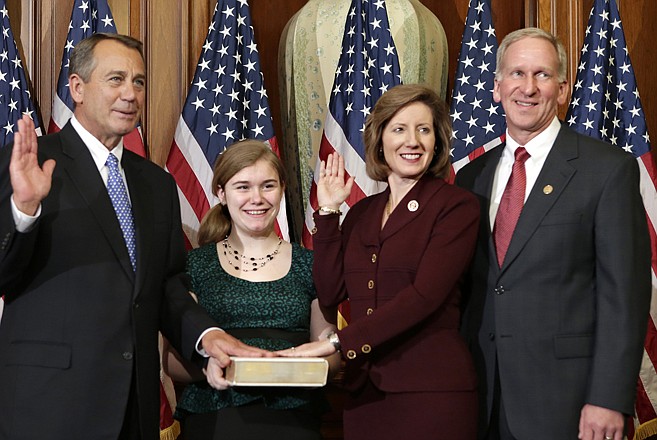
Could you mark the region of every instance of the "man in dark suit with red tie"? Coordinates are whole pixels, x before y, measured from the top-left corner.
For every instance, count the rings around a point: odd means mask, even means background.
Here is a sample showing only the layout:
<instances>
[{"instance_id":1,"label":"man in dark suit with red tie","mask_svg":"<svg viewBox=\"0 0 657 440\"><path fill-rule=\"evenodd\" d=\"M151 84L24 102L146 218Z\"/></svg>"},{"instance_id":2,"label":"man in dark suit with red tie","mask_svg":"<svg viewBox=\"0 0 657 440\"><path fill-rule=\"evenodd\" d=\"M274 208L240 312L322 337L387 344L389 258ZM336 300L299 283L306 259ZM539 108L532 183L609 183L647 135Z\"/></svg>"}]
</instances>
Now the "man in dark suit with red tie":
<instances>
[{"instance_id":1,"label":"man in dark suit with red tie","mask_svg":"<svg viewBox=\"0 0 657 440\"><path fill-rule=\"evenodd\" d=\"M24 116L13 145L0 149L0 295L5 295L5 306L0 327L0 439L155 439L159 437L159 373L158 330L188 359L208 353L212 370L230 363L227 355L256 356L265 354L241 343L221 331L189 295L184 275L185 255L176 186L171 177L158 166L124 149L121 140L138 123L145 98L146 75L140 41L120 35L97 34L79 43L71 54L69 88L76 105L73 119L60 132L37 140L32 122ZM209 382L224 380L209 375Z\"/></svg>"},{"instance_id":2,"label":"man in dark suit with red tie","mask_svg":"<svg viewBox=\"0 0 657 440\"><path fill-rule=\"evenodd\" d=\"M622 439L625 415L632 414L651 294L650 249L644 209L639 190L639 172L635 158L619 149L571 131L557 120L557 107L567 102L566 51L554 36L532 27L509 34L499 47L493 98L505 109L507 125L506 143L476 159L457 174L457 183L479 195L482 209L480 235L468 285L469 297L464 316L463 331L470 345L480 378L480 437L490 439Z\"/></svg>"}]
</instances>

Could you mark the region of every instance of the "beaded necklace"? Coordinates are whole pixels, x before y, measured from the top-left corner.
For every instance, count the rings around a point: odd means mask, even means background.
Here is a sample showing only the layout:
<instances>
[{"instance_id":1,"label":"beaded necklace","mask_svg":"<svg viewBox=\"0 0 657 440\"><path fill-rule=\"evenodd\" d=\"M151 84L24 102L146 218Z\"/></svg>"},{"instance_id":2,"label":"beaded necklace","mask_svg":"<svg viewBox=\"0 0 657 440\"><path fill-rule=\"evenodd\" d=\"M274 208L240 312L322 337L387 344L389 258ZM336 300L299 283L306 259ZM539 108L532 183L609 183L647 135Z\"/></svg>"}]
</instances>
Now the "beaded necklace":
<instances>
[{"instance_id":1,"label":"beaded necklace","mask_svg":"<svg viewBox=\"0 0 657 440\"><path fill-rule=\"evenodd\" d=\"M279 253L282 243L282 239L280 238L274 251L271 253L259 258L246 256L240 253L231 246L226 236L223 241L223 252L226 257L229 264L236 270L241 270L245 272L256 271L263 267ZM239 262L241 262L244 268L240 269L240 266L233 262L233 258Z\"/></svg>"}]
</instances>

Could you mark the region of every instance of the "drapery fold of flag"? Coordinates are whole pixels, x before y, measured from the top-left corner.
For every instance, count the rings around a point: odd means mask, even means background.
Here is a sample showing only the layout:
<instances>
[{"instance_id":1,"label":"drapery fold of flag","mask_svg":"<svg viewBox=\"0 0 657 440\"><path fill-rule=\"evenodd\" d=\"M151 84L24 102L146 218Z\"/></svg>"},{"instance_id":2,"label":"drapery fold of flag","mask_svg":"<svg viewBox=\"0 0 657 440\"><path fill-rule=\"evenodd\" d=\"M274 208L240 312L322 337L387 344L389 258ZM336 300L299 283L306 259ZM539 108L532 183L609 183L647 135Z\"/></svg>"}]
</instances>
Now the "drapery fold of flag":
<instances>
[{"instance_id":1,"label":"drapery fold of flag","mask_svg":"<svg viewBox=\"0 0 657 440\"><path fill-rule=\"evenodd\" d=\"M506 125L504 111L501 105L493 101L493 92L498 44L491 13L490 0L470 0L456 72L450 112L453 129L451 156L453 174L472 160L498 145L504 141Z\"/></svg>"},{"instance_id":2,"label":"drapery fold of flag","mask_svg":"<svg viewBox=\"0 0 657 440\"><path fill-rule=\"evenodd\" d=\"M595 0L591 10L578 66L578 72L566 119L570 127L579 132L608 142L631 154L637 159L640 170L640 186L649 226L652 254L652 300L647 334L644 346L644 354L637 388L638 394L635 406L635 439L644 439L657 433L657 328L657 241L655 231L657 220L657 209L656 172L645 118L617 6L615 0Z\"/></svg>"},{"instance_id":3,"label":"drapery fold of flag","mask_svg":"<svg viewBox=\"0 0 657 440\"><path fill-rule=\"evenodd\" d=\"M377 100L386 90L401 83L399 59L390 30L385 0L352 0L346 22L341 51L329 103L329 107L310 193L310 199L307 205L302 239L305 247L312 249L312 237L310 233L314 226L312 215L317 208L316 185L320 162L326 159L330 153L337 152L344 157L346 173L356 179L350 196L340 209L345 213L358 200L381 191L387 187L385 183L374 181L367 176L365 169L365 153L362 132L366 119Z\"/></svg>"},{"instance_id":4,"label":"drapery fold of flag","mask_svg":"<svg viewBox=\"0 0 657 440\"><path fill-rule=\"evenodd\" d=\"M27 114L35 123L37 134L41 134L40 122L30 95L29 86L17 46L10 25L10 21L6 5L6 0L0 0L0 25L2 32L2 41L0 41L0 147L12 142L14 135L18 130L17 121L22 118L23 114Z\"/></svg>"},{"instance_id":5,"label":"drapery fold of flag","mask_svg":"<svg viewBox=\"0 0 657 440\"><path fill-rule=\"evenodd\" d=\"M68 72L70 54L75 46L83 39L88 37L97 32L106 33L117 33L117 31L110 8L106 0L75 0L72 10L65 47L63 52L60 72L57 84L57 92L53 99L52 114L48 129L49 134L60 131L72 116L74 109L74 102L71 97L68 85L69 70ZM124 137L123 142L125 147L145 158L146 152L140 128L139 127Z\"/></svg>"},{"instance_id":6,"label":"drapery fold of flag","mask_svg":"<svg viewBox=\"0 0 657 440\"><path fill-rule=\"evenodd\" d=\"M248 0L217 0L213 15L194 76L177 127L166 165L167 170L173 175L178 185L183 225L189 247L197 247L197 235L201 220L207 211L219 202L212 192L213 165L221 152L235 141L246 139L258 139L268 143L274 152L280 156L274 130L258 52L251 23ZM289 239L289 229L287 220L285 198L283 198L276 223L276 230L282 238Z\"/></svg>"},{"instance_id":7,"label":"drapery fold of flag","mask_svg":"<svg viewBox=\"0 0 657 440\"><path fill-rule=\"evenodd\" d=\"M160 440L175 440L181 432L181 427L179 422L173 418L171 407L163 385L163 379L161 376L160 385Z\"/></svg>"}]
</instances>

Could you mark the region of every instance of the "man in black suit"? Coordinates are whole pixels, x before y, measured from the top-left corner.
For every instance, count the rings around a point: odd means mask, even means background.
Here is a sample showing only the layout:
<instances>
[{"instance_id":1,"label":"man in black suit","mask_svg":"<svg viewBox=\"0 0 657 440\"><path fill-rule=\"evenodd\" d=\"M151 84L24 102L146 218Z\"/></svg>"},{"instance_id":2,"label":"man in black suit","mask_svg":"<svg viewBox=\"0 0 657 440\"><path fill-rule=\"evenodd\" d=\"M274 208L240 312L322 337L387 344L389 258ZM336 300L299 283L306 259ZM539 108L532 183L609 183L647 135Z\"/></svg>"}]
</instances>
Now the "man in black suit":
<instances>
[{"instance_id":1,"label":"man in black suit","mask_svg":"<svg viewBox=\"0 0 657 440\"><path fill-rule=\"evenodd\" d=\"M478 158L458 172L457 183L479 195L482 208L480 235L469 281L469 298L464 317L463 330L470 345L480 377L481 436L490 439L622 439L625 415L632 414L651 294L649 237L639 187L639 170L633 156L607 144L573 132L557 120L557 107L567 102L566 51L554 36L532 27L509 34L499 47L493 98L504 106L507 124L506 143Z\"/></svg>"},{"instance_id":2,"label":"man in black suit","mask_svg":"<svg viewBox=\"0 0 657 440\"><path fill-rule=\"evenodd\" d=\"M158 439L159 399L159 377L158 330L188 359L210 354L213 372L230 363L227 355L260 356L266 353L247 346L219 330L188 293L184 271L185 255L176 187L171 177L156 165L124 149L121 138L136 126L144 103L146 79L141 43L127 36L97 34L79 43L71 56L69 88L76 105L72 120L58 133L37 140L32 122L24 116L13 146L0 150L0 291L6 302L0 328L0 439ZM115 156L120 164L113 180L128 190L123 204L129 214L134 242L127 238L106 188L110 178L109 154ZM212 384L224 380L220 377L207 377Z\"/></svg>"}]
</instances>

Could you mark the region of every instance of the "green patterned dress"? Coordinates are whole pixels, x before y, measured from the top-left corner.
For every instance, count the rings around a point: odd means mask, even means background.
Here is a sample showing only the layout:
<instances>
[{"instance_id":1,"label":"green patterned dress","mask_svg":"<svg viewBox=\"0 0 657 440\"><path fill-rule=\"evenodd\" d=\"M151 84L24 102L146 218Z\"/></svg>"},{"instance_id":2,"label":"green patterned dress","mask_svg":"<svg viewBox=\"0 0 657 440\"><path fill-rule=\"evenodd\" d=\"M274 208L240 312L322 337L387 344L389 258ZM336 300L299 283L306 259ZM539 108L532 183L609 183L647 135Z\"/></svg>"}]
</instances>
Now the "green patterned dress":
<instances>
[{"instance_id":1,"label":"green patterned dress","mask_svg":"<svg viewBox=\"0 0 657 440\"><path fill-rule=\"evenodd\" d=\"M187 271L191 278L193 290L199 302L217 322L220 327L250 345L270 350L284 349L298 344L300 337L307 342L309 333L311 303L316 297L312 276L312 252L292 242L292 260L289 272L281 279L265 282L253 282L237 278L225 272L218 260L216 244L209 244L193 250L188 254ZM204 413L216 411L228 407L234 407L260 402L268 408L279 410L305 408L315 412L320 412L327 408L321 390L298 388L272 387L235 387L224 390L214 390L204 381L187 385L177 406L176 418L184 418L186 413ZM272 337L240 337L244 333L266 333L272 328ZM279 333L289 333L297 337L281 339Z\"/></svg>"}]
</instances>

